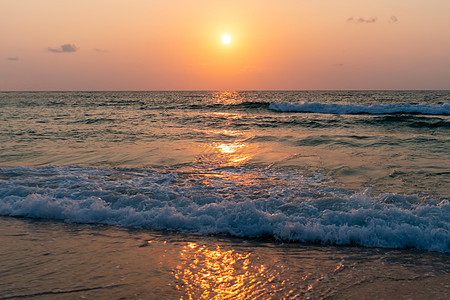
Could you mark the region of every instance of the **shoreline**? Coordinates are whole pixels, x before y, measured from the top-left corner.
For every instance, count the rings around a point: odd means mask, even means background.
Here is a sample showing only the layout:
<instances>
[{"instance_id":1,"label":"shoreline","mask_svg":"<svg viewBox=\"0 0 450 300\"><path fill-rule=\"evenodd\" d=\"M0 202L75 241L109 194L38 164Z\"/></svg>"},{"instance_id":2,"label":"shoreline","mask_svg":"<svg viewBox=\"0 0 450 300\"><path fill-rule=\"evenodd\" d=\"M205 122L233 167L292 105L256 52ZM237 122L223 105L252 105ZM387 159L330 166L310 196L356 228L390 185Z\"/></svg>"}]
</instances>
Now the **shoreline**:
<instances>
[{"instance_id":1,"label":"shoreline","mask_svg":"<svg viewBox=\"0 0 450 300\"><path fill-rule=\"evenodd\" d=\"M0 217L0 265L3 272L0 290L0 299L59 299L63 294L65 299L105 299L111 297L133 299L181 299L198 298L202 295L221 297L232 296L238 299L242 297L281 298L285 297L342 299L365 298L402 299L446 299L450 293L450 254L411 250L313 245L296 243L279 244L266 240L203 236L178 233L89 224L69 224L49 220Z\"/></svg>"}]
</instances>

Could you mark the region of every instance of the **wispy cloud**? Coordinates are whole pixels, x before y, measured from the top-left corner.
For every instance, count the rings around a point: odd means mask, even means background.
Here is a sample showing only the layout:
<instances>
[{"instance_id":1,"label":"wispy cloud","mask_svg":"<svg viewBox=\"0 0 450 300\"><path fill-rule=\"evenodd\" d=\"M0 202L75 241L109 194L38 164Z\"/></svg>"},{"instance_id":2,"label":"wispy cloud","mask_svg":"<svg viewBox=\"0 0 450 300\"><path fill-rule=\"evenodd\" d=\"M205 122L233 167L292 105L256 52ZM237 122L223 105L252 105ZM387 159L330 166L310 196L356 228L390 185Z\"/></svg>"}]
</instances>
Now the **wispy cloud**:
<instances>
[{"instance_id":1,"label":"wispy cloud","mask_svg":"<svg viewBox=\"0 0 450 300\"><path fill-rule=\"evenodd\" d=\"M18 61L19 59L19 57L9 57L5 59L8 61Z\"/></svg>"},{"instance_id":2,"label":"wispy cloud","mask_svg":"<svg viewBox=\"0 0 450 300\"><path fill-rule=\"evenodd\" d=\"M390 23L394 23L398 22L398 18L395 16L391 16L389 20Z\"/></svg>"},{"instance_id":3,"label":"wispy cloud","mask_svg":"<svg viewBox=\"0 0 450 300\"><path fill-rule=\"evenodd\" d=\"M351 17L347 19L348 22L361 23L375 23L377 20L377 18L375 17L368 19L366 19L361 17L357 18Z\"/></svg>"},{"instance_id":4,"label":"wispy cloud","mask_svg":"<svg viewBox=\"0 0 450 300\"><path fill-rule=\"evenodd\" d=\"M66 53L75 52L79 49L73 44L66 44L62 45L58 48L53 48L49 47L48 50L49 51L55 53Z\"/></svg>"},{"instance_id":5,"label":"wispy cloud","mask_svg":"<svg viewBox=\"0 0 450 300\"><path fill-rule=\"evenodd\" d=\"M102 53L107 53L110 51L106 50L97 48L94 48L94 51Z\"/></svg>"},{"instance_id":6,"label":"wispy cloud","mask_svg":"<svg viewBox=\"0 0 450 300\"><path fill-rule=\"evenodd\" d=\"M345 65L341 63L340 63L336 63L331 65L334 67L341 67Z\"/></svg>"}]
</instances>

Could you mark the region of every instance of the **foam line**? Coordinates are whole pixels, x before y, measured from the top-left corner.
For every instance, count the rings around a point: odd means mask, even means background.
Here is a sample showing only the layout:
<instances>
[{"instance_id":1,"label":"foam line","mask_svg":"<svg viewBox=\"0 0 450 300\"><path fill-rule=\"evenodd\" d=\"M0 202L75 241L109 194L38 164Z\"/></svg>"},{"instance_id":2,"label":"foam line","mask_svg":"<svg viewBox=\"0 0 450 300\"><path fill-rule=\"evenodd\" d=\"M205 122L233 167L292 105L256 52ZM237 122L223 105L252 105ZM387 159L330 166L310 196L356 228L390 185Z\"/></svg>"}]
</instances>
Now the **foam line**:
<instances>
[{"instance_id":1,"label":"foam line","mask_svg":"<svg viewBox=\"0 0 450 300\"><path fill-rule=\"evenodd\" d=\"M329 104L314 102L291 103L285 102L271 102L268 109L279 112L295 112L312 113L335 114L372 114L376 115L383 114L412 114L435 115L450 115L450 104L434 105L419 105L403 104L381 105L372 105L368 106L349 104Z\"/></svg>"}]
</instances>

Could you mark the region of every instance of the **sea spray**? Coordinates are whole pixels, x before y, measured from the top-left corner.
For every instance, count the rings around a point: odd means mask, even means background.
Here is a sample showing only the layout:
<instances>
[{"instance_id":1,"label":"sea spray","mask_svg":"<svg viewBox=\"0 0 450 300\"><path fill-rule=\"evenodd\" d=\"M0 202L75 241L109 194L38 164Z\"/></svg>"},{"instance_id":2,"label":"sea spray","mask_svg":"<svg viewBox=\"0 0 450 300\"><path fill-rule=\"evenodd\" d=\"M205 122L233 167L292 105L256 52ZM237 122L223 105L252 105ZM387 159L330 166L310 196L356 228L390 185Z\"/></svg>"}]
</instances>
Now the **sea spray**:
<instances>
[{"instance_id":1,"label":"sea spray","mask_svg":"<svg viewBox=\"0 0 450 300\"><path fill-rule=\"evenodd\" d=\"M223 234L240 237L270 237L280 240L345 245L353 244L367 247L410 248L450 253L450 204L448 199L413 195L389 194L372 195L370 191L357 192L328 186L325 178L295 173L260 170L258 179L248 182L244 178L255 172L244 168L229 168L225 170L214 170L209 174L193 174L189 176L182 172L165 169L134 170L130 169L109 169L49 166L40 168L25 168L21 167L1 168L0 215L51 219L77 223L95 223L154 229L162 229L201 234ZM276 181L277 185L267 184Z\"/></svg>"}]
</instances>

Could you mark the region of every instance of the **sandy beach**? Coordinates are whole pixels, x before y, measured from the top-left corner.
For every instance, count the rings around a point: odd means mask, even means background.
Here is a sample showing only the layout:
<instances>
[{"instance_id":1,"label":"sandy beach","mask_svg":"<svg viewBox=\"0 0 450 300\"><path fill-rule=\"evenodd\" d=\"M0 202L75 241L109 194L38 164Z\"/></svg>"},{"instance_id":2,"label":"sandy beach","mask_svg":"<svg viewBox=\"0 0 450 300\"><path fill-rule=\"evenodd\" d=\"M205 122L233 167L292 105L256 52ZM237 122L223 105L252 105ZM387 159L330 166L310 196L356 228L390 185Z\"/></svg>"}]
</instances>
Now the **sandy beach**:
<instances>
[{"instance_id":1,"label":"sandy beach","mask_svg":"<svg viewBox=\"0 0 450 300\"><path fill-rule=\"evenodd\" d=\"M348 247L325 247L318 245L294 244L281 244L271 241L198 236L96 225L63 224L59 222L1 217L0 222L0 266L1 270L0 299L192 299L402 299L448 299L450 292L449 255L429 252Z\"/></svg>"}]
</instances>

